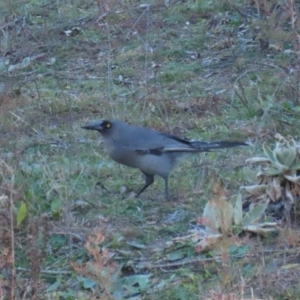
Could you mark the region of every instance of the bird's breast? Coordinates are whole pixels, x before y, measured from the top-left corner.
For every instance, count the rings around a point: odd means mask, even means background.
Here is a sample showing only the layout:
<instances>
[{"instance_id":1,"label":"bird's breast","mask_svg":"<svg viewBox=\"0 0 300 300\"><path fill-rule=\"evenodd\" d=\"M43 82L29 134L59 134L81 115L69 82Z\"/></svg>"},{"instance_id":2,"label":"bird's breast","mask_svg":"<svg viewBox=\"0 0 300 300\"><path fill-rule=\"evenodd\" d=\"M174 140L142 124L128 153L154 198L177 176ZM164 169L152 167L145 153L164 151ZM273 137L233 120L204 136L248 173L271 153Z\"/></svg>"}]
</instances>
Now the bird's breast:
<instances>
[{"instance_id":1,"label":"bird's breast","mask_svg":"<svg viewBox=\"0 0 300 300\"><path fill-rule=\"evenodd\" d=\"M115 161L121 164L131 167L140 169L142 172L153 175L158 175L164 177L168 175L171 170L174 167L176 160L171 153L165 153L158 155L153 154L141 151L137 151L140 149L135 149L135 147L131 147L128 145L121 145L112 141L105 143L105 148L109 156Z\"/></svg>"},{"instance_id":2,"label":"bird's breast","mask_svg":"<svg viewBox=\"0 0 300 300\"><path fill-rule=\"evenodd\" d=\"M112 140L113 141L106 141L105 144L105 149L109 156L115 161L121 164L123 164L132 167L136 167L136 158L134 154L134 151L129 148L131 147L125 146L121 143L116 142Z\"/></svg>"}]
</instances>

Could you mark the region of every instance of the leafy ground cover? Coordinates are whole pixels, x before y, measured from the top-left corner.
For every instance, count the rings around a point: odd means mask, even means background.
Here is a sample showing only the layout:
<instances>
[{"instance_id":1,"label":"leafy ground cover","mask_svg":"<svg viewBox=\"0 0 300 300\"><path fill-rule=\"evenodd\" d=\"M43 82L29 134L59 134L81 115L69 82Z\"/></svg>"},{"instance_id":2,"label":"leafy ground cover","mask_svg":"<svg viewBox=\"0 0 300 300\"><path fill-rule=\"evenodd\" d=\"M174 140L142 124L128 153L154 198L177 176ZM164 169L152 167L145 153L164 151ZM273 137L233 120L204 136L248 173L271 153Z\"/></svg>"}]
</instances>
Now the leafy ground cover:
<instances>
[{"instance_id":1,"label":"leafy ground cover","mask_svg":"<svg viewBox=\"0 0 300 300\"><path fill-rule=\"evenodd\" d=\"M12 299L293 299L299 299L299 224L294 220L290 227L282 226L278 233L261 237L254 234L243 234L235 228L204 250L199 242L206 202L227 199L239 192L241 186L253 184L256 166L246 166L245 159L263 153L263 142L273 145L275 134L290 135L299 141L299 69L298 2L285 3L278 1L151 1L144 3L137 1L27 1L1 1L0 120L0 197L1 201L0 220L1 243L0 250L0 296ZM202 154L180 164L170 177L170 187L174 201L164 201L163 182L159 179L137 200L133 194L143 184L139 171L117 165L106 156L97 135L80 129L85 122L110 117L199 140L239 140L249 142L250 147L224 150Z\"/></svg>"}]
</instances>

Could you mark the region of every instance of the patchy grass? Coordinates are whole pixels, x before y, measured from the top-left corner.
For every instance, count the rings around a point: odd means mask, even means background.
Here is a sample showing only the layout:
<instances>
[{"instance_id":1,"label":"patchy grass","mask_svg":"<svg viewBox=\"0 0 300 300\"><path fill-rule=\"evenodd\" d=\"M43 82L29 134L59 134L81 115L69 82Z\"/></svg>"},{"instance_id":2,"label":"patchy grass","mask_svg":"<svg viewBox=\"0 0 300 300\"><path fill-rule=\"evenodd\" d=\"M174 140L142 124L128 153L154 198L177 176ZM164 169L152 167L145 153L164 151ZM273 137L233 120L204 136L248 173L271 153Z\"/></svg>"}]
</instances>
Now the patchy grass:
<instances>
[{"instance_id":1,"label":"patchy grass","mask_svg":"<svg viewBox=\"0 0 300 300\"><path fill-rule=\"evenodd\" d=\"M175 238L188 236L188 231L197 228L205 205L212 195L213 186L221 178L229 196L237 193L240 186L251 183L244 159L261 152L261 143L272 139L276 131L299 139L299 66L297 38L285 28L293 28L289 18L259 19L256 8L242 1L237 3L204 1L153 1L146 5L139 2L74 1L37 1L1 2L0 121L1 172L0 183L1 211L0 295L36 299L46 294L49 299L125 299L200 299L299 299L299 269L297 265L299 241L298 226L280 238L261 239L245 236L232 235L204 254L197 251L191 239L175 244ZM202 154L179 165L170 176L170 189L175 201L165 201L163 197L163 181L159 178L138 200L132 196L144 182L139 171L115 164L105 154L96 134L83 131L80 126L91 120L112 117L199 140L251 140L252 147L224 150ZM20 209L25 203L26 207L23 218Z\"/></svg>"}]
</instances>

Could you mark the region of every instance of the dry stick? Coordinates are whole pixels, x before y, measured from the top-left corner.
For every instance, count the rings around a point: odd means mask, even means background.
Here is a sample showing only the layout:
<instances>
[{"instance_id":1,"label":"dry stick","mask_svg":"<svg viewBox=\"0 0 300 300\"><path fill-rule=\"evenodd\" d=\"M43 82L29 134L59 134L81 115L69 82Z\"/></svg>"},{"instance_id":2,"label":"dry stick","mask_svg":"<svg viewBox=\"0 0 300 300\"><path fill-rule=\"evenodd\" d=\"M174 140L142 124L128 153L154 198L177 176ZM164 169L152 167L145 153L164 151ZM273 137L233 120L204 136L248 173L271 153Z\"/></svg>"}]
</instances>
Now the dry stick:
<instances>
[{"instance_id":1,"label":"dry stick","mask_svg":"<svg viewBox=\"0 0 300 300\"><path fill-rule=\"evenodd\" d=\"M11 289L10 293L11 297L10 299L15 299L14 290L15 292L15 281L16 277L15 260L15 249L14 244L15 246L14 227L14 222L13 195L12 190L13 192L13 180L14 176L13 171L3 160L2 162L5 168L10 174L11 175L9 192L10 210L10 221L11 241L11 264L12 268L11 273L12 271L11 278Z\"/></svg>"},{"instance_id":2,"label":"dry stick","mask_svg":"<svg viewBox=\"0 0 300 300\"><path fill-rule=\"evenodd\" d=\"M244 72L235 80L234 85L234 86L238 85L242 90L242 93L244 97L244 100L241 95L239 95L236 89L233 89L233 90L231 98L231 102L233 103L234 94L236 94L245 107L248 108L247 102L243 89L241 86L240 82L239 82L241 78L245 76L245 75L249 73L254 72L257 70L255 69L249 69L251 70L247 70Z\"/></svg>"},{"instance_id":3,"label":"dry stick","mask_svg":"<svg viewBox=\"0 0 300 300\"><path fill-rule=\"evenodd\" d=\"M149 38L149 14L150 6L147 6L145 9L147 23L146 26L146 32L145 49L145 53L144 70L144 78L146 86L146 94L150 93L149 92L148 77L148 52L149 42L148 44ZM146 105L146 101L144 101L144 105L143 112L145 111Z\"/></svg>"},{"instance_id":4,"label":"dry stick","mask_svg":"<svg viewBox=\"0 0 300 300\"><path fill-rule=\"evenodd\" d=\"M229 1L225 1L225 3L229 5L230 7L231 8L235 10L247 23L248 21L248 15L245 13L240 9L239 8L239 7Z\"/></svg>"},{"instance_id":5,"label":"dry stick","mask_svg":"<svg viewBox=\"0 0 300 300\"><path fill-rule=\"evenodd\" d=\"M96 23L104 19L108 14L108 12L107 12L103 14L98 17L92 24Z\"/></svg>"},{"instance_id":6,"label":"dry stick","mask_svg":"<svg viewBox=\"0 0 300 300\"><path fill-rule=\"evenodd\" d=\"M290 80L290 77L288 73L287 76L284 80L279 82L276 87L273 93L272 98L274 98L279 90L280 88L280 87L284 86L287 81ZM263 116L262 114L261 119L262 121L264 120L271 109L272 105L270 103L263 111ZM280 67L273 64L259 63L259 65L263 65L274 68L282 72L287 73L283 68L280 68ZM263 124L262 122L260 123L261 125L259 129L258 132L261 132L263 125Z\"/></svg>"},{"instance_id":7,"label":"dry stick","mask_svg":"<svg viewBox=\"0 0 300 300\"><path fill-rule=\"evenodd\" d=\"M9 22L5 24L0 27L0 30L4 30L2 29L6 30L10 27L11 27L17 23L17 22L21 20L21 18L17 19L14 19L16 20Z\"/></svg>"},{"instance_id":8,"label":"dry stick","mask_svg":"<svg viewBox=\"0 0 300 300\"><path fill-rule=\"evenodd\" d=\"M70 271L59 271L45 270L41 270L41 273L46 274L59 274L57 275L66 274L71 274L74 272ZM20 268L15 268L19 271L29 272L32 270L25 268L18 267Z\"/></svg>"},{"instance_id":9,"label":"dry stick","mask_svg":"<svg viewBox=\"0 0 300 300\"><path fill-rule=\"evenodd\" d=\"M146 8L137 19L133 25L132 26L125 38L124 40L127 40L130 34L135 27L139 21L148 10L148 8Z\"/></svg>"},{"instance_id":10,"label":"dry stick","mask_svg":"<svg viewBox=\"0 0 300 300\"><path fill-rule=\"evenodd\" d=\"M240 100L241 103L247 108L248 108L248 106L246 102L245 102L243 98L237 91L236 89L235 92L235 93Z\"/></svg>"},{"instance_id":11,"label":"dry stick","mask_svg":"<svg viewBox=\"0 0 300 300\"><path fill-rule=\"evenodd\" d=\"M11 110L10 113L14 116L20 121L27 125L30 125L20 117L13 112ZM37 134L39 134L39 132L33 128L30 128Z\"/></svg>"},{"instance_id":12,"label":"dry stick","mask_svg":"<svg viewBox=\"0 0 300 300\"><path fill-rule=\"evenodd\" d=\"M10 204L10 211L11 217L10 215L11 223L11 242L12 260L12 268L11 287L11 299L15 299L14 294L14 289L16 275L15 262L15 251L14 244L15 246L14 229L14 220L13 207L12 190L12 186L13 184L11 180L11 186L9 194ZM12 172L11 169L10 171Z\"/></svg>"},{"instance_id":13,"label":"dry stick","mask_svg":"<svg viewBox=\"0 0 300 300\"><path fill-rule=\"evenodd\" d=\"M254 1L256 2L257 12L259 18L261 18L260 6L258 0Z\"/></svg>"},{"instance_id":14,"label":"dry stick","mask_svg":"<svg viewBox=\"0 0 300 300\"><path fill-rule=\"evenodd\" d=\"M188 264L192 264L198 262L207 262L214 261L212 262L222 263L223 261L221 255L219 255L212 258L205 258L201 257L191 258L184 259L176 262L170 263L164 263L164 262L160 264L151 262L138 264L135 267L140 270L144 269L163 268L178 267L183 266ZM249 257L249 255L233 255L232 258L236 258L237 259L247 257ZM273 249L271 252L274 253Z\"/></svg>"},{"instance_id":15,"label":"dry stick","mask_svg":"<svg viewBox=\"0 0 300 300\"><path fill-rule=\"evenodd\" d=\"M164 268L177 267L198 262L205 262L212 261L221 262L222 260L220 257L219 259L213 258L203 258L199 257L199 258L181 260L181 261L170 263L154 264L150 262L148 263L137 265L135 267L140 270L145 269L149 269L160 268L160 269Z\"/></svg>"},{"instance_id":16,"label":"dry stick","mask_svg":"<svg viewBox=\"0 0 300 300\"><path fill-rule=\"evenodd\" d=\"M112 100L112 92L111 94L112 86L113 86L112 83L113 81L112 76L111 61L111 57L113 53L113 51L111 41L111 37L109 25L106 21L105 24L105 29L107 34L108 42L108 49L107 68L107 88L108 98L111 100ZM112 115L114 115L114 109L112 104L111 105ZM110 103L114 103L111 101L110 101Z\"/></svg>"},{"instance_id":17,"label":"dry stick","mask_svg":"<svg viewBox=\"0 0 300 300\"><path fill-rule=\"evenodd\" d=\"M292 31L296 33L295 26L295 22L296 18L294 18L294 0L290 0L290 8L289 8L291 20L292 27Z\"/></svg>"},{"instance_id":18,"label":"dry stick","mask_svg":"<svg viewBox=\"0 0 300 300\"><path fill-rule=\"evenodd\" d=\"M238 85L241 91L242 95L243 102L246 107L249 108L248 103L246 102L248 102L245 92L244 87L241 83L239 80Z\"/></svg>"}]
</instances>

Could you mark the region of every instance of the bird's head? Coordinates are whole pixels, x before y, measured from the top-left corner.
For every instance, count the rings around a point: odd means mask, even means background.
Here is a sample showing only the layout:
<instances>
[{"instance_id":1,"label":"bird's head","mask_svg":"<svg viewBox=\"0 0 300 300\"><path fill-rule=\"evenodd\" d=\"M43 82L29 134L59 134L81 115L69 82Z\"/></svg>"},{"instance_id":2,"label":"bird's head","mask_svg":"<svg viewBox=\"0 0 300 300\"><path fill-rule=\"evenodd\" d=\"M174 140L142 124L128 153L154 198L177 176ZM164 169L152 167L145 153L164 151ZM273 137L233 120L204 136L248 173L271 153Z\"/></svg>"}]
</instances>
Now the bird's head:
<instances>
[{"instance_id":1,"label":"bird's head","mask_svg":"<svg viewBox=\"0 0 300 300\"><path fill-rule=\"evenodd\" d=\"M100 120L102 121L95 122L82 126L83 129L91 130L95 130L99 132L104 136L110 134L114 129L115 125L113 120Z\"/></svg>"}]
</instances>

